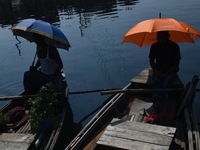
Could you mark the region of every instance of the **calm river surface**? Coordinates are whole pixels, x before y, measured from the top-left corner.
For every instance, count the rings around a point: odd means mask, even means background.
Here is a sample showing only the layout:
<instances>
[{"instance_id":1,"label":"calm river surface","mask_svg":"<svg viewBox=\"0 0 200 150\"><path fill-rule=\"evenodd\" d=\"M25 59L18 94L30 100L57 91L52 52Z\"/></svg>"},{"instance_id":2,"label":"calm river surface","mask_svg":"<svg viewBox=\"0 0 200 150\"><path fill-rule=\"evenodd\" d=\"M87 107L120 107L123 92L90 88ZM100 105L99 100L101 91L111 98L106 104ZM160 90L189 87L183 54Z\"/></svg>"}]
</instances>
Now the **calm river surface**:
<instances>
[{"instance_id":1,"label":"calm river surface","mask_svg":"<svg viewBox=\"0 0 200 150\"><path fill-rule=\"evenodd\" d=\"M59 52L62 58L69 88L70 91L80 91L113 88L121 88L130 82L130 80L149 65L148 61L149 45L141 48L136 45L129 43L121 44L124 35L132 26L141 21L158 17L161 11L162 17L173 18L187 23L200 31L200 0L185 0L179 1L169 0L165 1L161 0L76 0L72 1L56 0L0 0L0 91L0 96L5 96L18 95L23 89L22 81L24 71L26 71L32 63L35 51L35 44L27 41L21 38L16 39L8 28L22 19L31 18L43 19L52 23L63 31L67 37L72 47L67 51L59 48ZM185 84L192 80L193 75L200 75L200 38L194 44L188 43L183 43L179 44L181 49L182 60L181 60L179 76ZM74 121L79 122L85 116L97 108L102 105L107 96L101 96L99 92L87 94L70 95L69 98L74 115ZM194 105L196 114L199 114L200 100L200 94L197 92ZM88 119L83 122L83 126L93 116L91 115ZM0 106L6 103L1 101ZM200 121L200 116L197 116L198 121ZM200 83L197 87L200 88Z\"/></svg>"}]
</instances>

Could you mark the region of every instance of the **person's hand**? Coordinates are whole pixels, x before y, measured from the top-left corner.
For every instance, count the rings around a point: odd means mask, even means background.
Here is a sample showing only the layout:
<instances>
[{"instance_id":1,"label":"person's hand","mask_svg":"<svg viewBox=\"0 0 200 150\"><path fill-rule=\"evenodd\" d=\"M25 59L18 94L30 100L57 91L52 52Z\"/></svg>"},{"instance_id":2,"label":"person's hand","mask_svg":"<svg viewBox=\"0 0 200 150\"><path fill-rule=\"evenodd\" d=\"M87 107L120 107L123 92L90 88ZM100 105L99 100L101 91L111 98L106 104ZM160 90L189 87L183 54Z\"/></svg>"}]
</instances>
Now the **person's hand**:
<instances>
[{"instance_id":1,"label":"person's hand","mask_svg":"<svg viewBox=\"0 0 200 150\"><path fill-rule=\"evenodd\" d=\"M29 69L31 72L37 71L37 68L34 66L30 66Z\"/></svg>"}]
</instances>

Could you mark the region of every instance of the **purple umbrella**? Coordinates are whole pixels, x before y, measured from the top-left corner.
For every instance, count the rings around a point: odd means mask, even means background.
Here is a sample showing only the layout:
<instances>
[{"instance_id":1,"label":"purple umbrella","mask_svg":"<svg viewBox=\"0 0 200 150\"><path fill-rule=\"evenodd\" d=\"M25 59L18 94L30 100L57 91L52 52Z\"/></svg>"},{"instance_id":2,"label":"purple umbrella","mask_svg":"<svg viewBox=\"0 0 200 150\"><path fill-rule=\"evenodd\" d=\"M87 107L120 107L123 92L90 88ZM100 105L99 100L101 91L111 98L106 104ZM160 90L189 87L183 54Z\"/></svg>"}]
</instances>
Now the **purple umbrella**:
<instances>
[{"instance_id":1,"label":"purple umbrella","mask_svg":"<svg viewBox=\"0 0 200 150\"><path fill-rule=\"evenodd\" d=\"M68 50L70 46L71 47L66 37L61 30L57 28L51 24L47 22L40 20L31 19L27 19L23 20L11 28L11 29L14 35L23 37L24 38L31 42L34 42L33 35L33 33L36 33L45 36L45 41L46 43L55 47L64 49Z\"/></svg>"}]
</instances>

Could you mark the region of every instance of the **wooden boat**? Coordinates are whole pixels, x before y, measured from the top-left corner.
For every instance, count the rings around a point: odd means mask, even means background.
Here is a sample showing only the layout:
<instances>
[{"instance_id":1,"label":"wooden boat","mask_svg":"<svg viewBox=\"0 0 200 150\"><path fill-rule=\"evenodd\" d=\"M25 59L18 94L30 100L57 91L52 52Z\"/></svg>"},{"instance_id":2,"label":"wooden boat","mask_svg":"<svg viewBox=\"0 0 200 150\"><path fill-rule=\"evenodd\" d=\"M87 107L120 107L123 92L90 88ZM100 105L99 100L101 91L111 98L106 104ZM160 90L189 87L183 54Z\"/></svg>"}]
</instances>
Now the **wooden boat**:
<instances>
[{"instance_id":1,"label":"wooden boat","mask_svg":"<svg viewBox=\"0 0 200 150\"><path fill-rule=\"evenodd\" d=\"M67 131L68 130L72 130L70 129L73 124L73 114L68 101L68 92L65 75L64 72L62 74L64 78L63 85L63 89L61 94L59 97L59 101L62 105L62 107L59 106L60 111L56 114L52 117L53 121L49 123L52 123L52 127L48 130L37 130L32 131L29 119L29 110L25 110L25 112L21 119L11 124L9 122L6 126L5 130L1 133L0 134L0 149L6 150L7 149L11 150L18 149L22 150L29 149L40 149L45 150L60 149L62 146L62 139L65 135ZM18 107L24 107L25 103L25 96L23 91L18 97L15 97L4 106L0 109L0 112L5 114L6 113L13 108Z\"/></svg>"},{"instance_id":2,"label":"wooden boat","mask_svg":"<svg viewBox=\"0 0 200 150\"><path fill-rule=\"evenodd\" d=\"M102 92L102 94L112 94L105 105L88 123L71 142L66 148L65 150L78 150L82 149L87 150L102 150L127 149L134 150L166 149L177 150L182 149L195 150L199 150L200 148L199 132L198 127L192 107L192 103L195 95L195 89L200 77L195 75L191 81L185 87L178 76L172 87L169 89L157 89L157 91L168 91L167 111L164 115L148 114L146 110L152 105L152 82L151 78L152 74L152 70L149 66L137 76L132 79L130 83L121 90L107 91Z\"/></svg>"}]
</instances>

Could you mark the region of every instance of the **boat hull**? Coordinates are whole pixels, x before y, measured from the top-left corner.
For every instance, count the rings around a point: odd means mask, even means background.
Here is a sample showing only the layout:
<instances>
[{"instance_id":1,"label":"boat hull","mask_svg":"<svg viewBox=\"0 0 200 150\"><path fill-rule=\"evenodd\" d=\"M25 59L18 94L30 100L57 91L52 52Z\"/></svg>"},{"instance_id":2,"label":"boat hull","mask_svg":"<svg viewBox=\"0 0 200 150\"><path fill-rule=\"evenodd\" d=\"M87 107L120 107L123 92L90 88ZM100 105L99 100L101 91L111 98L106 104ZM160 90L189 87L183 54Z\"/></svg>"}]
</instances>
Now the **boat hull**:
<instances>
[{"instance_id":1,"label":"boat hull","mask_svg":"<svg viewBox=\"0 0 200 150\"><path fill-rule=\"evenodd\" d=\"M90 121L79 133L66 148L66 150L77 150L82 149L86 150L99 149L110 149L114 148L119 149L124 147L113 145L108 145L112 143L118 144L125 139L115 142L116 136L111 140L105 140L107 137L108 130L113 127L120 122L132 121L137 122L141 122L146 126L154 124L167 128L175 128L177 133L174 133L173 138L169 146L171 148L181 149L181 143L185 143L185 148L189 147L187 144L191 139L186 135L190 132L185 124L185 123L188 118L185 113L190 111L190 114L193 114L191 105L192 103L189 104L188 101L193 101L194 96L195 92L195 88L199 79L197 76L194 77L192 82L188 85L184 87L183 83L181 81L178 76L172 87L172 89L168 97L170 104L168 104L169 108L168 114L167 118L155 120L151 123L147 122L147 116L146 111L151 105L153 101L151 89L152 85L152 71L150 67L148 67L137 76L132 79L131 82L120 91L116 91L116 94L112 94L112 95L107 101L108 101L104 106ZM190 120L193 120L192 125L195 126L197 125L193 116ZM198 145L199 142L194 142L189 145ZM196 127L196 131L197 137L200 135ZM113 119L120 119L113 124ZM102 139L107 142L103 144L101 143ZM183 140L181 135L184 135L184 142ZM144 89L139 91L138 93L138 89ZM124 126L125 130L128 127ZM128 139L128 136L123 138ZM179 141L178 144L174 141ZM127 145L126 143L121 145ZM186 132L183 133L184 129ZM128 134L122 135L127 136ZM129 136L131 137L135 135Z\"/></svg>"},{"instance_id":2,"label":"boat hull","mask_svg":"<svg viewBox=\"0 0 200 150\"><path fill-rule=\"evenodd\" d=\"M11 124L7 124L7 128L5 132L1 133L0 138L0 149L14 149L16 143L17 141L17 147L22 150L23 149L56 149L62 146L60 142L60 139L64 137L63 132L67 134L73 125L73 113L68 100L68 90L65 76L64 72L62 73L63 79L63 87L61 93L61 95L59 95L59 101L56 107L58 107L59 111L60 112L56 114L51 118L49 118L47 122L39 125L43 128L37 128L37 129L33 131L31 127L31 125L29 121L29 110L25 110L25 111L27 115L23 116L18 122L15 122ZM17 106L21 106L21 107L25 108L26 100L28 99L23 98L21 99L12 99L0 109L0 112L5 113L6 113L13 108ZM49 125L50 123L52 127L48 129ZM23 92L19 95L24 95L25 93Z\"/></svg>"}]
</instances>

